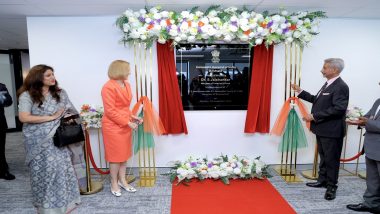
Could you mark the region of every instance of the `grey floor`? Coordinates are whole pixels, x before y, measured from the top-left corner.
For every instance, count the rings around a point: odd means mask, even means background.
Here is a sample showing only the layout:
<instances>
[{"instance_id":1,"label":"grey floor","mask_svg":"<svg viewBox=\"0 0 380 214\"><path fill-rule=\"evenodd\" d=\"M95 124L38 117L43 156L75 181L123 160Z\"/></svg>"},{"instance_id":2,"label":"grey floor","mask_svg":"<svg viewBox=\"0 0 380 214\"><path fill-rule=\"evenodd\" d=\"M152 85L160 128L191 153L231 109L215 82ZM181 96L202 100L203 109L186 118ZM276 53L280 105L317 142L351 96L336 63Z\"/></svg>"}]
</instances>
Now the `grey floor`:
<instances>
[{"instance_id":1,"label":"grey floor","mask_svg":"<svg viewBox=\"0 0 380 214\"><path fill-rule=\"evenodd\" d=\"M124 192L122 196L118 198L111 196L108 178L105 178L103 191L93 195L81 196L82 204L71 213L79 214L86 213L126 213L130 214L139 213L159 214L170 213L171 199L171 185L167 177L160 175L158 178L155 186L151 188L137 188L139 191L133 194ZM301 177L303 182L299 183L287 183L271 169L271 173L273 177L269 179L276 188L295 210L298 213L355 213L350 211L345 208L346 204L361 202L363 193L365 189L365 181L355 176L340 176L339 181L339 186L336 199L332 201L326 201L323 197L325 189L306 188L305 184L308 180ZM10 181L6 181L0 178L0 213L18 214L37 213L32 205L32 200L29 174L27 166L24 165L25 155L21 133L9 133L7 136L6 153L11 172L16 176L16 180ZM303 165L298 168L303 169L310 168L310 165ZM160 174L168 170L164 168L159 169ZM95 176L95 180L100 180L99 176ZM189 206L193 206L189 201Z\"/></svg>"}]
</instances>

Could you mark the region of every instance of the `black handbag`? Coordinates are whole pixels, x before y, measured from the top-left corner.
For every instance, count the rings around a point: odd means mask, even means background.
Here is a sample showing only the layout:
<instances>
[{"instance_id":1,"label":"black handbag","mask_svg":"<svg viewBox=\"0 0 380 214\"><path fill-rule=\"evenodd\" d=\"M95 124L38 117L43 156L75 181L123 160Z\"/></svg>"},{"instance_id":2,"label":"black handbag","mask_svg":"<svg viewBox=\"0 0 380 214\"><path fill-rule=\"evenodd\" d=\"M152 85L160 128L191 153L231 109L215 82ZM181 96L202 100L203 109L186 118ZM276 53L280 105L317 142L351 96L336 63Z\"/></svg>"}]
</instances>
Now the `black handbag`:
<instances>
[{"instance_id":1,"label":"black handbag","mask_svg":"<svg viewBox=\"0 0 380 214\"><path fill-rule=\"evenodd\" d=\"M58 147L62 147L85 140L85 137L83 132L82 125L77 123L74 119L79 118L79 115L73 115L65 118L61 118L60 122L60 126L57 129L55 134L53 138L54 144L54 145Z\"/></svg>"}]
</instances>

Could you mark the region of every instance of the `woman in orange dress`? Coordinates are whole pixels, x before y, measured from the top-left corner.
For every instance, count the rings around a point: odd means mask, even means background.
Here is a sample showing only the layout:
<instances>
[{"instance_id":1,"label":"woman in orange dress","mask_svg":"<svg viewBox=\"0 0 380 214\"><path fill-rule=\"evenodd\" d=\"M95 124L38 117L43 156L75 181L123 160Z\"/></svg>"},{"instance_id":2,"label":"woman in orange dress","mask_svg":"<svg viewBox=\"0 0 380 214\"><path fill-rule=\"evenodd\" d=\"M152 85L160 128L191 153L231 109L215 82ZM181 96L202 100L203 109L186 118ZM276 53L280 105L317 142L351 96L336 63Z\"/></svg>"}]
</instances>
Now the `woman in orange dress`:
<instances>
[{"instance_id":1,"label":"woman in orange dress","mask_svg":"<svg viewBox=\"0 0 380 214\"><path fill-rule=\"evenodd\" d=\"M103 140L105 147L105 158L110 164L111 186L111 193L116 196L121 196L121 192L119 186L129 192L134 192L137 190L127 183L125 178L127 161L132 155L132 131L137 128L138 124L142 122L142 119L133 115L129 109L132 98L132 92L129 84L127 80L130 73L130 66L128 62L120 60L116 60L111 63L108 70L108 75L110 79L104 85L101 92L104 109L104 114L102 120L102 128Z\"/></svg>"}]
</instances>

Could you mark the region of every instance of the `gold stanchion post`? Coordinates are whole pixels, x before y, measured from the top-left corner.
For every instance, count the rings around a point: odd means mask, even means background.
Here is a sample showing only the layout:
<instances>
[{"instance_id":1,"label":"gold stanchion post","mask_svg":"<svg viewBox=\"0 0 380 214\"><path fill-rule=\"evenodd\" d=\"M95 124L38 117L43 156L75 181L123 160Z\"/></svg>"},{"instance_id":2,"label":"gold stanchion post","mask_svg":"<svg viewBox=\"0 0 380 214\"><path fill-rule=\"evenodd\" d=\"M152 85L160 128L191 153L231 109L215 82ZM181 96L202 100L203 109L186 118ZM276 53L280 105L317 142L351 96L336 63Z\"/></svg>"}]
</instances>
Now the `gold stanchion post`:
<instances>
[{"instance_id":1,"label":"gold stanchion post","mask_svg":"<svg viewBox=\"0 0 380 214\"><path fill-rule=\"evenodd\" d=\"M86 167L87 185L86 191L81 191L80 194L85 195L96 194L94 193L100 192L103 188L103 184L102 182L92 181L91 178L90 168L89 157L88 153L87 142L90 144L90 139L88 129L85 124L85 140L84 147L85 157Z\"/></svg>"}]
</instances>

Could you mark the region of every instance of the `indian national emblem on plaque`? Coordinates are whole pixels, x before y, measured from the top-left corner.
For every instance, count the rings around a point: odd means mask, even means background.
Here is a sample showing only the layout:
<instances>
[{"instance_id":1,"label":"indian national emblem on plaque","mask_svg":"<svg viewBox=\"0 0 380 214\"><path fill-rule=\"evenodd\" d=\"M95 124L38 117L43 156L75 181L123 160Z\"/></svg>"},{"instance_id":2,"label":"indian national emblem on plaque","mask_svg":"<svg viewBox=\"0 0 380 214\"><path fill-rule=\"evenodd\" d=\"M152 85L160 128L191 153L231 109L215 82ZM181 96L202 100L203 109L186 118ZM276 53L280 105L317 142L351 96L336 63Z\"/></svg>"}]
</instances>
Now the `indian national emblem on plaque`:
<instances>
[{"instance_id":1,"label":"indian national emblem on plaque","mask_svg":"<svg viewBox=\"0 0 380 214\"><path fill-rule=\"evenodd\" d=\"M220 52L218 50L214 50L211 52L212 56L212 60L210 60L214 63L219 63L220 61L220 57L219 59Z\"/></svg>"}]
</instances>

